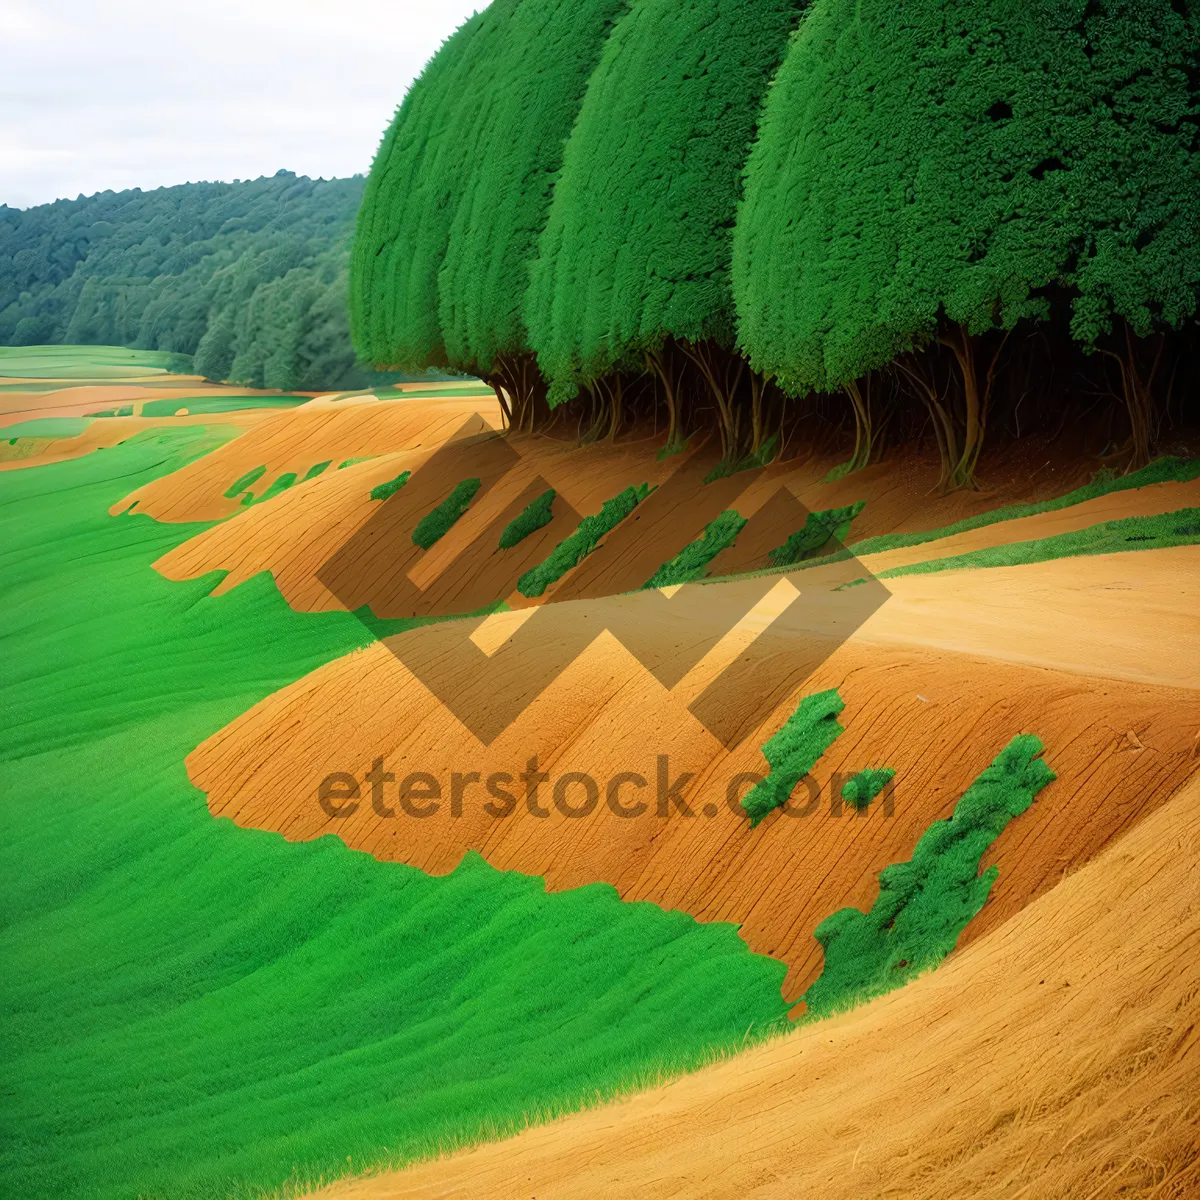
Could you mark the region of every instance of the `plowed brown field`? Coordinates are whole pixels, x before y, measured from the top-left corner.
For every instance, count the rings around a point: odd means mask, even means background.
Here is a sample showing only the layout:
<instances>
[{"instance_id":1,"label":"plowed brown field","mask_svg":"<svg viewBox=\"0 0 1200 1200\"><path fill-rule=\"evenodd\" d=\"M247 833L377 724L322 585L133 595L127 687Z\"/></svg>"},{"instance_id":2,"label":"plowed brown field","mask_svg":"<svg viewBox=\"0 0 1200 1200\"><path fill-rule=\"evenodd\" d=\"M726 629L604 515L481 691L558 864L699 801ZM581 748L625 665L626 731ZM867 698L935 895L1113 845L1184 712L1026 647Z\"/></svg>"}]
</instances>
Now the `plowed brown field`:
<instances>
[{"instance_id":1,"label":"plowed brown field","mask_svg":"<svg viewBox=\"0 0 1200 1200\"><path fill-rule=\"evenodd\" d=\"M402 451L433 448L452 438L476 434L500 425L499 409L494 400L460 399L409 401L339 401L321 398L294 409L279 411L248 433L177 472L152 482L113 506L113 511L123 511L136 499L139 510L163 521L217 520L238 511L239 502L224 495L234 481L260 465L266 468L259 490L287 471L302 476L314 465L330 460L335 468L349 458L377 457ZM389 478L397 472L384 472L382 478Z\"/></svg>"},{"instance_id":2,"label":"plowed brown field","mask_svg":"<svg viewBox=\"0 0 1200 1200\"><path fill-rule=\"evenodd\" d=\"M949 815L961 793L1015 733L1038 733L1059 779L998 840L988 859L1000 864L1000 880L965 940L993 929L1169 796L1195 766L1200 722L1200 631L1190 599L1200 581L1200 557L1187 548L982 571L907 577L853 638L836 650L828 639L842 594L783 623L770 621L771 594L758 605L768 633L755 639L754 616L727 635L752 602L751 581L686 588L667 602L660 592L545 607L523 638L513 613L474 622L476 644L465 642L462 622L417 629L329 665L262 702L198 748L187 761L214 814L300 840L334 832L352 846L438 874L452 870L467 849L478 849L495 867L544 876L552 891L603 879L625 896L740 925L747 944L790 965L785 994L796 999L821 967L813 928L839 906L871 904L880 868L907 857L930 822ZM741 772L766 772L759 747L783 722L802 694L832 687L841 690L845 730L812 773L820 794L809 817L775 814L753 831L729 795L730 781ZM378 815L366 789L353 815L329 817L317 801L321 780L342 771L361 779L377 758L398 778L426 771L442 786L442 806L431 817L406 816L391 784ZM881 764L897 770L894 816L875 804L866 816L830 815L834 777ZM553 782L574 771L595 779L602 800L584 817L567 817L551 803ZM454 774L504 775L520 803L500 820L483 809L489 797L479 781L463 787L459 816L451 799ZM609 780L630 772L647 780L648 811L634 818L619 815L603 800ZM709 729L726 729L725 714L752 711L763 693L774 701L731 752ZM686 816L671 803L660 816L656 788L662 754L672 780L691 772ZM530 814L520 777L533 756L552 779L540 788L545 817ZM504 717L533 701L485 746L449 709L446 699L478 730L493 707ZM583 628L588 649L555 676L558 648L579 645ZM584 806L586 784L564 784L563 808ZM1121 642L1147 654L1129 661L1109 649ZM1124 584L1153 562L1155 567L1132 594ZM640 796L628 780L619 805L631 806ZM638 632L623 645L603 628ZM1024 666L1000 660L1024 651ZM696 664L696 642L712 647ZM1135 682L1148 675L1176 686ZM1092 585L1079 588L1081 563Z\"/></svg>"}]
</instances>

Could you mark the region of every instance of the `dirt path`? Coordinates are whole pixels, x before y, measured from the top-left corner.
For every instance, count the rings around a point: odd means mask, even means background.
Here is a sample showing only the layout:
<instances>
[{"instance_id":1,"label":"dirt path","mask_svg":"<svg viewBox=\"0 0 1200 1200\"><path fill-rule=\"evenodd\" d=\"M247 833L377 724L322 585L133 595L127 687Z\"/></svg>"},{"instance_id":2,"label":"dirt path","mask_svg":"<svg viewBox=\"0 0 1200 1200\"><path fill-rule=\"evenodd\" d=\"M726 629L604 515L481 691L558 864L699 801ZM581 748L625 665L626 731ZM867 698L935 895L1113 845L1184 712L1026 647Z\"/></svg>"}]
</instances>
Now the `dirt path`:
<instances>
[{"instance_id":1,"label":"dirt path","mask_svg":"<svg viewBox=\"0 0 1200 1200\"><path fill-rule=\"evenodd\" d=\"M1113 1195L1184 1199L1200 1192L1200 897L1194 869L1200 850L1200 783L1194 781L1180 795L1047 895L927 976L844 1017L826 1021L640 1096L526 1131L516 1138L397 1174L339 1184L322 1193L332 1200L391 1200L457 1196L560 1200L637 1196L639 1200L891 1196L1001 1200L1025 1195L1051 1200Z\"/></svg>"}]
</instances>

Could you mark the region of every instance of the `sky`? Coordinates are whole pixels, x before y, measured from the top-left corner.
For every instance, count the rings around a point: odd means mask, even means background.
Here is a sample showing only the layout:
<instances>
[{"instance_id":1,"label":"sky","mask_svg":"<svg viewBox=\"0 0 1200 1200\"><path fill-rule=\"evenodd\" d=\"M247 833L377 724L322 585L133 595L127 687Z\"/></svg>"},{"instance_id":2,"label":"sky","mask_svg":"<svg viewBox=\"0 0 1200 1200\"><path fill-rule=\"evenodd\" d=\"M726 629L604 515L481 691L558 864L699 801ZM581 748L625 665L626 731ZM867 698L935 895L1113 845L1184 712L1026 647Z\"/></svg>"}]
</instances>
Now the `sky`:
<instances>
[{"instance_id":1,"label":"sky","mask_svg":"<svg viewBox=\"0 0 1200 1200\"><path fill-rule=\"evenodd\" d=\"M108 189L151 188L190 181L252 178L285 169L325 178L366 172L388 122L412 81L441 44L484 0L0 0L0 202L19 208Z\"/></svg>"}]
</instances>

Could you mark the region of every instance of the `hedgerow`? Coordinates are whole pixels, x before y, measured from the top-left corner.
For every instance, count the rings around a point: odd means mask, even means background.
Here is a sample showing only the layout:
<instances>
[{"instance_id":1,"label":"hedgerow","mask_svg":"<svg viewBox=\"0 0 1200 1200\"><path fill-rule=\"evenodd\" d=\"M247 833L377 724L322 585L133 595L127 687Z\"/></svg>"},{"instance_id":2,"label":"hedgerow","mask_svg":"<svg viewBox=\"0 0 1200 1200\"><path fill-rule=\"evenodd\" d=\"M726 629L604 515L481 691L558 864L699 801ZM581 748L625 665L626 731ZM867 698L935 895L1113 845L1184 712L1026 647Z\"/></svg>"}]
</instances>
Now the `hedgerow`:
<instances>
[{"instance_id":1,"label":"hedgerow","mask_svg":"<svg viewBox=\"0 0 1200 1200\"><path fill-rule=\"evenodd\" d=\"M479 477L461 480L446 499L418 522L412 533L412 543L427 551L452 527L463 514L482 485Z\"/></svg>"},{"instance_id":2,"label":"hedgerow","mask_svg":"<svg viewBox=\"0 0 1200 1200\"><path fill-rule=\"evenodd\" d=\"M528 505L520 514L507 524L499 539L499 548L506 549L513 547L539 529L550 523L553 518L552 506L557 494L555 489L549 488Z\"/></svg>"},{"instance_id":3,"label":"hedgerow","mask_svg":"<svg viewBox=\"0 0 1200 1200\"><path fill-rule=\"evenodd\" d=\"M809 1020L824 1017L889 991L942 961L953 949L963 929L982 908L1000 871L995 864L979 875L981 857L1013 818L1028 810L1038 792L1056 777L1040 756L1043 746L1035 735L1021 735L1013 739L963 795L950 818L933 823L919 841L910 861L892 864L879 873L880 895L868 913L847 907L826 918L814 932L826 955L822 974L803 996Z\"/></svg>"},{"instance_id":4,"label":"hedgerow","mask_svg":"<svg viewBox=\"0 0 1200 1200\"><path fill-rule=\"evenodd\" d=\"M844 729L836 719L845 706L836 688L804 697L795 711L775 735L763 745L762 750L771 771L743 797L741 803L754 828L771 812L786 803L795 787Z\"/></svg>"},{"instance_id":5,"label":"hedgerow","mask_svg":"<svg viewBox=\"0 0 1200 1200\"><path fill-rule=\"evenodd\" d=\"M673 558L661 566L643 586L643 590L679 585L701 577L710 561L732 544L748 521L735 510L730 509L723 512L707 525L702 535L687 546Z\"/></svg>"},{"instance_id":6,"label":"hedgerow","mask_svg":"<svg viewBox=\"0 0 1200 1200\"><path fill-rule=\"evenodd\" d=\"M560 422L589 442L665 409L668 448L707 424L721 434L721 473L763 462L765 447L855 433L853 453L829 478L867 467L889 442L934 438L945 489L974 485L984 441L1001 425L1013 436L1056 429L1073 405L1081 419L1098 394L1124 404L1129 427L1110 428L1109 446L1127 469L1148 462L1165 421L1192 417L1200 372L1194 316L1200 291L1200 11L1180 0L1051 0L1021 7L1006 0L915 0L902 11L877 0L496 0L449 41L405 98L372 168L362 205L352 264L353 330L364 357L381 366L452 366L487 375L511 429Z\"/></svg>"},{"instance_id":7,"label":"hedgerow","mask_svg":"<svg viewBox=\"0 0 1200 1200\"><path fill-rule=\"evenodd\" d=\"M522 595L531 598L543 595L546 589L564 575L595 549L602 538L624 520L653 489L646 483L639 486L631 486L603 504L600 513L584 518L573 533L559 543L545 560L521 576L517 586Z\"/></svg>"}]
</instances>

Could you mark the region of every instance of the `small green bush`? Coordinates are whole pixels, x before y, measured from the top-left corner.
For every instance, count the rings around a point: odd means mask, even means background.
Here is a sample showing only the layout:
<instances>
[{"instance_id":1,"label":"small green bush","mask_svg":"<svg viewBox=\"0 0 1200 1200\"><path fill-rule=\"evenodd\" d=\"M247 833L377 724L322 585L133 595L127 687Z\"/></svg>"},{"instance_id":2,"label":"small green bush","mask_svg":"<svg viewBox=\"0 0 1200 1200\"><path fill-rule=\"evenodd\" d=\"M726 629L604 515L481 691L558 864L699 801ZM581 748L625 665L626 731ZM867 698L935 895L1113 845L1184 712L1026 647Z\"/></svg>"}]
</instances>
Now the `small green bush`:
<instances>
[{"instance_id":1,"label":"small green bush","mask_svg":"<svg viewBox=\"0 0 1200 1200\"><path fill-rule=\"evenodd\" d=\"M234 499L251 488L266 472L266 465L260 465L247 472L233 482L224 494L225 498Z\"/></svg>"},{"instance_id":2,"label":"small green bush","mask_svg":"<svg viewBox=\"0 0 1200 1200\"><path fill-rule=\"evenodd\" d=\"M1035 735L1021 735L1013 739L962 796L951 818L933 823L919 841L910 861L892 864L879 873L880 895L868 913L846 907L820 923L814 935L825 951L824 971L804 995L808 1018L821 1018L899 987L919 973L940 963L953 949L963 929L982 907L999 873L995 864L979 876L980 859L1011 820L1028 809L1037 793L1056 776L1039 756L1044 746Z\"/></svg>"},{"instance_id":3,"label":"small green bush","mask_svg":"<svg viewBox=\"0 0 1200 1200\"><path fill-rule=\"evenodd\" d=\"M523 574L518 582L518 590L528 598L541 596L549 586L558 580L596 548L602 538L625 519L653 490L647 482L637 487L631 486L603 504L600 513L586 517L581 521L575 532L559 543L543 562Z\"/></svg>"},{"instance_id":4,"label":"small green bush","mask_svg":"<svg viewBox=\"0 0 1200 1200\"><path fill-rule=\"evenodd\" d=\"M411 470L405 470L391 480L379 484L370 491L370 499L378 501L387 500L404 486L411 477Z\"/></svg>"},{"instance_id":5,"label":"small green bush","mask_svg":"<svg viewBox=\"0 0 1200 1200\"><path fill-rule=\"evenodd\" d=\"M557 493L553 487L544 492L529 504L519 515L507 524L500 537L498 546L502 549L511 548L553 520L552 506Z\"/></svg>"},{"instance_id":6,"label":"small green bush","mask_svg":"<svg viewBox=\"0 0 1200 1200\"><path fill-rule=\"evenodd\" d=\"M426 551L441 538L460 518L481 486L479 477L460 481L444 501L420 520L412 534L412 542Z\"/></svg>"},{"instance_id":7,"label":"small green bush","mask_svg":"<svg viewBox=\"0 0 1200 1200\"><path fill-rule=\"evenodd\" d=\"M767 777L755 785L741 801L753 827L760 823L770 812L786 803L796 785L812 768L820 757L844 730L836 719L845 706L836 688L804 697L795 711L775 735L763 745L762 751L771 769Z\"/></svg>"},{"instance_id":8,"label":"small green bush","mask_svg":"<svg viewBox=\"0 0 1200 1200\"><path fill-rule=\"evenodd\" d=\"M866 808L870 803L894 777L895 771L891 768L885 767L877 769L867 768L858 772L844 784L841 792L842 798L855 808L860 810Z\"/></svg>"},{"instance_id":9,"label":"small green bush","mask_svg":"<svg viewBox=\"0 0 1200 1200\"><path fill-rule=\"evenodd\" d=\"M818 555L831 539L842 543L848 534L853 520L860 514L865 505L865 501L859 501L849 506L818 512L810 512L803 528L790 536L784 544L772 551L769 557L770 565L774 567L788 566Z\"/></svg>"},{"instance_id":10,"label":"small green bush","mask_svg":"<svg viewBox=\"0 0 1200 1200\"><path fill-rule=\"evenodd\" d=\"M687 546L672 559L662 565L644 586L643 590L686 583L703 575L708 564L718 554L732 544L748 521L735 510L731 509L723 512L707 525L703 534Z\"/></svg>"}]
</instances>

